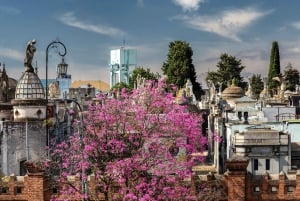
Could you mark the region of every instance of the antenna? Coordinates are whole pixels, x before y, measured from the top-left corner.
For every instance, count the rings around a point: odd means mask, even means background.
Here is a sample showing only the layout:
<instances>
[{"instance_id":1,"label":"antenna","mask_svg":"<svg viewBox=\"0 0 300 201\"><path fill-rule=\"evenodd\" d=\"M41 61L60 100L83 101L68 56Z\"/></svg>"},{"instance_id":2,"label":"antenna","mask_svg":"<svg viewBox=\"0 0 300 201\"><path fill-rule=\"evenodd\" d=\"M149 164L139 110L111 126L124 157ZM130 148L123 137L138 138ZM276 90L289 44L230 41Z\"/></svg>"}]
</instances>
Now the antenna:
<instances>
[{"instance_id":1,"label":"antenna","mask_svg":"<svg viewBox=\"0 0 300 201\"><path fill-rule=\"evenodd\" d=\"M121 48L125 48L125 39L123 38L122 44Z\"/></svg>"}]
</instances>

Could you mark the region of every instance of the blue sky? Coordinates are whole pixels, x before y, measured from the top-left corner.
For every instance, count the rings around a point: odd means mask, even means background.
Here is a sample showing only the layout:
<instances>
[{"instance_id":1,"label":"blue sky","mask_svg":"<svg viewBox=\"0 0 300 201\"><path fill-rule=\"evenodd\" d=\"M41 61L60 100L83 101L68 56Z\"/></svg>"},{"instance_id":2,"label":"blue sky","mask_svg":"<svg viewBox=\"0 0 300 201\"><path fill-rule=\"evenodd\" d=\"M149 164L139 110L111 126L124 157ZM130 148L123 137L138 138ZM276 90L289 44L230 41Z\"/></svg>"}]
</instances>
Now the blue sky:
<instances>
[{"instance_id":1,"label":"blue sky","mask_svg":"<svg viewBox=\"0 0 300 201\"><path fill-rule=\"evenodd\" d=\"M300 69L300 1L296 0L283 1L279 0L144 0L28 0L2 0L0 6L0 22L1 26L0 39L0 62L6 64L6 69L10 77L19 79L24 69L23 64L27 40L36 39L37 51L34 58L37 64L40 78L45 78L45 67L46 47L51 41L58 39L66 45L67 53L65 59L69 66L69 73L73 76L72 80L99 79L109 83L109 56L110 50L119 48L125 39L125 47L136 49L138 65L160 73L162 64L167 58L168 46L171 41L182 40L188 42L194 51L193 62L199 77L198 81L203 83L203 79L207 71L215 70L220 54L225 52L242 60L242 64L246 66L244 72L266 75L268 70L270 52L272 41L276 40L279 44L282 71L289 62L295 68ZM49 52L49 78L55 77L57 64L61 61L56 51L52 48Z\"/></svg>"}]
</instances>

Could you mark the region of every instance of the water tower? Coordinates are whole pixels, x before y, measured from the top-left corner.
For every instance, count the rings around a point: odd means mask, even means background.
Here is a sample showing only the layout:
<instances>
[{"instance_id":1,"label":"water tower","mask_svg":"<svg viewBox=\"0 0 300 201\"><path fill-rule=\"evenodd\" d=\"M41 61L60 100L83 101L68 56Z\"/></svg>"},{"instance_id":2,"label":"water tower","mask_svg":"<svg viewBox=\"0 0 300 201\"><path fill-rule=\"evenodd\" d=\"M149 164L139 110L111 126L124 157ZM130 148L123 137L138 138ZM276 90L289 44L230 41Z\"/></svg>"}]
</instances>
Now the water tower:
<instances>
[{"instance_id":1,"label":"water tower","mask_svg":"<svg viewBox=\"0 0 300 201\"><path fill-rule=\"evenodd\" d=\"M136 58L137 52L136 50L132 49L127 49L124 47L119 48L121 49L111 50L110 55L110 88L111 88L116 84L122 82L129 84L129 77L131 73L137 66Z\"/></svg>"}]
</instances>

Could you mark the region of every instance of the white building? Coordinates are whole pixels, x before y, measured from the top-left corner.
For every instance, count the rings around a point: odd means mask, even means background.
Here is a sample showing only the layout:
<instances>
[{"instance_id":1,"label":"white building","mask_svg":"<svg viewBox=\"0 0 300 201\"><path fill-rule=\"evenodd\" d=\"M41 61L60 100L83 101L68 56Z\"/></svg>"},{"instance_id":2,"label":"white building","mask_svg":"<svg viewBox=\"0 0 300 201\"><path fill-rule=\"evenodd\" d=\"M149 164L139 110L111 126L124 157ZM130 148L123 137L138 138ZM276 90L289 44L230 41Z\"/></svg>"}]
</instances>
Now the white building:
<instances>
[{"instance_id":1,"label":"white building","mask_svg":"<svg viewBox=\"0 0 300 201\"><path fill-rule=\"evenodd\" d=\"M137 51L132 49L127 49L124 47L119 48L121 49L111 50L110 55L110 88L114 86L115 84L123 82L127 84L129 83L129 77L131 73L137 66Z\"/></svg>"}]
</instances>

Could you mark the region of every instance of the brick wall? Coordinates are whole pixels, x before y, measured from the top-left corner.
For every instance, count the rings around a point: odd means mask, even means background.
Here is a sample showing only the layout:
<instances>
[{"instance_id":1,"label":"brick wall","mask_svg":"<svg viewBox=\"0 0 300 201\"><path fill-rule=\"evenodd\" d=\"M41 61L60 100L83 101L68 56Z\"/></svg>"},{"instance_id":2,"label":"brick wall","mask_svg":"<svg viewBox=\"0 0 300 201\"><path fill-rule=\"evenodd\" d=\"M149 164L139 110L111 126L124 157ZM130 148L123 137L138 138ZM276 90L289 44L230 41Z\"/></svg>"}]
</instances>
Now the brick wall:
<instances>
[{"instance_id":1,"label":"brick wall","mask_svg":"<svg viewBox=\"0 0 300 201\"><path fill-rule=\"evenodd\" d=\"M245 159L237 160L234 159L230 161L227 161L226 166L228 170L226 174L228 201L269 201L273 200L284 201L295 201L300 200L300 170L296 171L291 171L287 173L282 172L276 175L270 175L266 173L260 176L252 176L246 172L247 162Z\"/></svg>"},{"instance_id":2,"label":"brick wall","mask_svg":"<svg viewBox=\"0 0 300 201\"><path fill-rule=\"evenodd\" d=\"M248 160L242 159L237 159L233 158L232 160L226 162L226 167L228 170L226 176L227 185L228 189L227 191L228 195L228 200L231 201L245 201L247 192L246 191L246 184L247 172Z\"/></svg>"},{"instance_id":3,"label":"brick wall","mask_svg":"<svg viewBox=\"0 0 300 201\"><path fill-rule=\"evenodd\" d=\"M246 172L248 160L233 160L225 162L228 170L222 179L210 174L207 175L207 182L214 185L205 193L209 198L213 194L217 194L219 189L223 186L223 190L225 191L225 195L221 194L216 200L231 201L266 201L277 200L281 201L288 200L292 201L300 200L300 171L289 172L287 173L282 172L278 175L270 175L266 173L260 177L254 177ZM36 172L34 173L29 173L25 176L10 176L2 178L2 182L0 184L0 201L49 201L51 196L60 197L58 188L50 184L50 179L41 172ZM88 180L89 191L95 195L99 201L104 199L101 189L96 189L96 179L91 175ZM198 187L203 184L199 177L194 176L192 179L192 192L195 194L200 195L197 189L202 190ZM80 188L81 182L79 176L74 176L73 179L74 185ZM118 193L117 185L116 188L111 189L110 197L114 194ZM68 198L76 200L71 194ZM218 180L218 182L213 182L213 180ZM201 200L199 196L197 200Z\"/></svg>"},{"instance_id":4,"label":"brick wall","mask_svg":"<svg viewBox=\"0 0 300 201\"><path fill-rule=\"evenodd\" d=\"M11 201L9 200L20 201L41 201L50 200L50 191L47 177L42 173L34 173L24 176L14 176L4 177L2 180L0 187L0 200Z\"/></svg>"}]
</instances>

